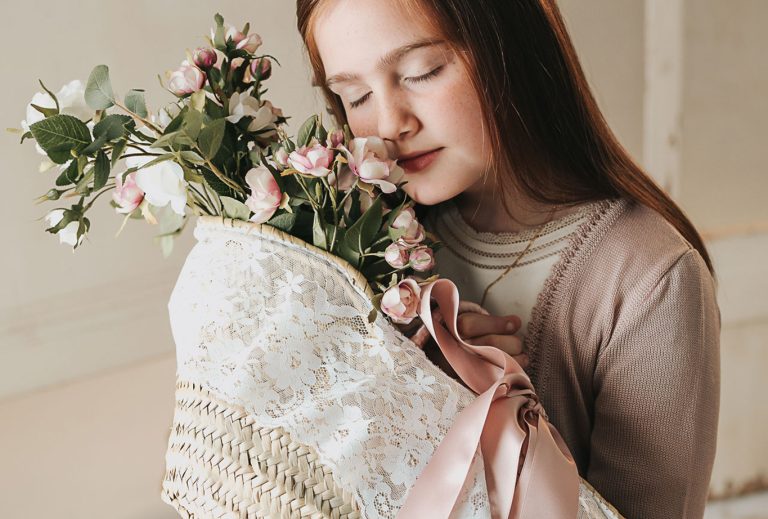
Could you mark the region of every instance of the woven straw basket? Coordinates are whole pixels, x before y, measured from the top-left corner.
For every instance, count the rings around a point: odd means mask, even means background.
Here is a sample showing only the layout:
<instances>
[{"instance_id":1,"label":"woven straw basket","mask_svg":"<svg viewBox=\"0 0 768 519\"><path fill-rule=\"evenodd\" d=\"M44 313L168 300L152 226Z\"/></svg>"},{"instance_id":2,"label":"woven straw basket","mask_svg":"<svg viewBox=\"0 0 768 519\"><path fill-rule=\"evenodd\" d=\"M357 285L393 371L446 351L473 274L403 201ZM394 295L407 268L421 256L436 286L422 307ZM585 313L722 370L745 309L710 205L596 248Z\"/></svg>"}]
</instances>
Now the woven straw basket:
<instances>
[{"instance_id":1,"label":"woven straw basket","mask_svg":"<svg viewBox=\"0 0 768 519\"><path fill-rule=\"evenodd\" d=\"M286 421L284 428L279 414L266 412L252 399L262 393L242 391L242 371L230 371L232 355L239 354L223 348L226 354L214 356L214 337L206 316L237 314L228 304L239 299L237 286L250 293L258 279L249 278L251 271L234 272L245 264L250 269L257 260L279 264L288 262L290 270L300 270L308 280L327 283L326 290L340 300L357 298L361 322L368 320L363 301L373 294L364 277L343 260L270 226L213 217L200 217L194 230L198 243L188 257L169 303L171 322L177 349L177 374L174 416L165 458L166 468L160 498L185 518L334 518L395 517L397 510L395 493L390 508L368 501L363 487L342 463L334 463L328 450L306 435L296 436L296 423ZM579 518L621 518L620 514L600 497L588 483L581 481ZM447 388L461 394L457 406L466 405L473 397L468 390L442 373L416 347L410 347L408 362L417 364ZM218 280L228 276L234 279L229 281L226 304L217 301L212 288ZM436 446L449 423L435 425L432 441ZM215 329L232 335L233 326L228 320ZM272 258L276 253L279 260L265 260L264 247L270 247ZM455 517L481 517L484 513L461 514L456 507ZM272 283L275 274L264 275L263 283Z\"/></svg>"}]
</instances>

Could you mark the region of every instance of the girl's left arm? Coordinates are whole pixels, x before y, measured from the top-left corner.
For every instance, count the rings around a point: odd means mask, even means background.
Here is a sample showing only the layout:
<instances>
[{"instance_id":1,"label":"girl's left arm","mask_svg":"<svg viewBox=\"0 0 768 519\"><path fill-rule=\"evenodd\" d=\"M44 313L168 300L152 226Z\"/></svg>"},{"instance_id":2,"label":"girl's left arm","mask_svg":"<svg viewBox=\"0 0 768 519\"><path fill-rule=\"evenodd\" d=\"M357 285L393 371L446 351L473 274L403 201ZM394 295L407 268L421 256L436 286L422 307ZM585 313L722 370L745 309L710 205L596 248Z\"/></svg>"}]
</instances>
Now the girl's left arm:
<instances>
[{"instance_id":1,"label":"girl's left arm","mask_svg":"<svg viewBox=\"0 0 768 519\"><path fill-rule=\"evenodd\" d=\"M598 357L594 381L595 394L593 430L590 443L590 459L586 479L628 519L651 517L699 518L703 516L715 454L719 409L720 371L720 316L713 279L699 253L694 249L690 249L679 257L646 294L627 294L626 305L619 311L610 339Z\"/></svg>"}]
</instances>

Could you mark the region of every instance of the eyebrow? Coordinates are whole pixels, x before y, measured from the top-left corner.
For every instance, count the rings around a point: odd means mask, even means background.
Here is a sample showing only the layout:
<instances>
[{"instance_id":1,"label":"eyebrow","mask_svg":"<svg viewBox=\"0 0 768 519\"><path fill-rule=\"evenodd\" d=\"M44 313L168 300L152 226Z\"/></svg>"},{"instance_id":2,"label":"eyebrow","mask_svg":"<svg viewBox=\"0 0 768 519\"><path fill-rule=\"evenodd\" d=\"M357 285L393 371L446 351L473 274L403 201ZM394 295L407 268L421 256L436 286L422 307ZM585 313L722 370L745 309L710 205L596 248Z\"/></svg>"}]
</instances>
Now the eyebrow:
<instances>
[{"instance_id":1,"label":"eyebrow","mask_svg":"<svg viewBox=\"0 0 768 519\"><path fill-rule=\"evenodd\" d=\"M376 68L379 70L396 62L409 52L420 48L442 44L446 40L430 38L414 41L413 42L395 49L384 55L379 61ZM328 78L325 83L326 87L330 87L333 84L355 80L360 78L359 74L339 73Z\"/></svg>"}]
</instances>

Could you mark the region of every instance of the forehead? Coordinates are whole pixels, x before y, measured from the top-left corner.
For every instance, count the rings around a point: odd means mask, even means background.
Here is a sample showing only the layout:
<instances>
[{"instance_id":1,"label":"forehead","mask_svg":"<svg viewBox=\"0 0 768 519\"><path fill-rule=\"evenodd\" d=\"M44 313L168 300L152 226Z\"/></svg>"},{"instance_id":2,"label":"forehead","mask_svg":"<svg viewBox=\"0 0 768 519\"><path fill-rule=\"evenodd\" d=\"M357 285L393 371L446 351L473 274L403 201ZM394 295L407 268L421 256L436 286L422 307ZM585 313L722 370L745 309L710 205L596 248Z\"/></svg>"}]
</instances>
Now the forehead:
<instances>
[{"instance_id":1,"label":"forehead","mask_svg":"<svg viewBox=\"0 0 768 519\"><path fill-rule=\"evenodd\" d=\"M418 9L410 6L408 2L393 0L326 0L324 8L314 22L314 38L327 77L343 73L356 74L371 71L376 67L380 59L389 56L389 64L399 56L391 52L409 44L439 41L441 38L437 30Z\"/></svg>"}]
</instances>

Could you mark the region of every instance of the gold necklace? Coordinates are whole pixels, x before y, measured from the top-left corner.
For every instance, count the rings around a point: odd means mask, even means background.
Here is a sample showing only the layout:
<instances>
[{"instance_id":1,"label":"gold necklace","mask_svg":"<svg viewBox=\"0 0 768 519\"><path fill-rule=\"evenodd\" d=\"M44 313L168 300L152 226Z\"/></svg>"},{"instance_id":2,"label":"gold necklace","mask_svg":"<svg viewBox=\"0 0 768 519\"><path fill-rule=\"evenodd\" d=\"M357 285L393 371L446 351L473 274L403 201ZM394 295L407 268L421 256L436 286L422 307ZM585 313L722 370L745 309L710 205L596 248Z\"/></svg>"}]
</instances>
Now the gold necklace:
<instances>
[{"instance_id":1,"label":"gold necklace","mask_svg":"<svg viewBox=\"0 0 768 519\"><path fill-rule=\"evenodd\" d=\"M513 269L528 251L534 242L541 234L543 230L552 220L555 213L561 206L557 205L551 211L549 217L538 229L536 233L531 240L530 239L523 251L515 258L514 262L505 269L503 273L499 276L486 287L480 302L480 306L483 306L489 290Z\"/></svg>"}]
</instances>

